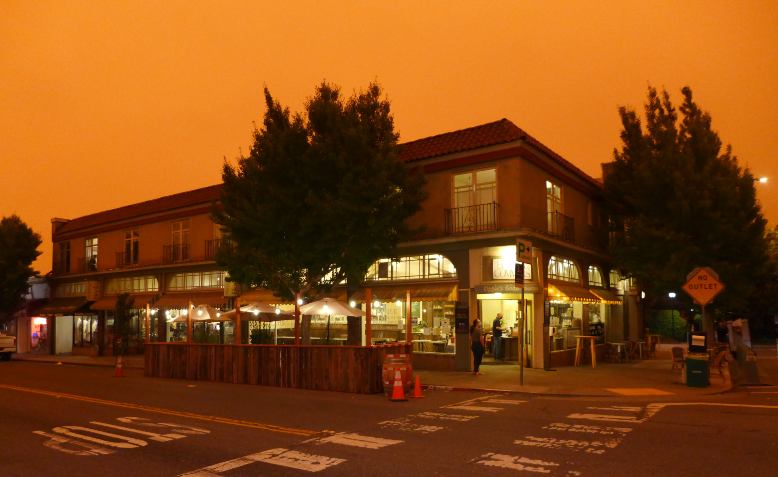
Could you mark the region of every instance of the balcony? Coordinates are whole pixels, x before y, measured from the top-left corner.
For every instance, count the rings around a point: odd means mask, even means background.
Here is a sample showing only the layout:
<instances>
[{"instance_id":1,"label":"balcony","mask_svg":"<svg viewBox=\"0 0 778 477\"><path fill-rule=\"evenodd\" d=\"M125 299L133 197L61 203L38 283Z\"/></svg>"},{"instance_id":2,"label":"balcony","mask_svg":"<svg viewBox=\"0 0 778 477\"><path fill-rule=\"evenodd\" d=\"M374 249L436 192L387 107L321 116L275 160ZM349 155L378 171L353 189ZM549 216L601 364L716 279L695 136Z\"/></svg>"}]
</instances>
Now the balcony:
<instances>
[{"instance_id":1,"label":"balcony","mask_svg":"<svg viewBox=\"0 0 778 477\"><path fill-rule=\"evenodd\" d=\"M98 271L97 262L97 256L92 256L94 257L86 258L82 259L77 262L78 266L77 273L83 273L94 272Z\"/></svg>"},{"instance_id":2,"label":"balcony","mask_svg":"<svg viewBox=\"0 0 778 477\"><path fill-rule=\"evenodd\" d=\"M573 218L557 212L548 212L548 224L547 233L552 236L560 238L563 240L573 243L575 242L575 224Z\"/></svg>"},{"instance_id":3,"label":"balcony","mask_svg":"<svg viewBox=\"0 0 778 477\"><path fill-rule=\"evenodd\" d=\"M133 267L138 265L138 258L136 254L134 257L128 254L124 251L119 251L121 252L116 252L116 268L124 268Z\"/></svg>"},{"instance_id":4,"label":"balcony","mask_svg":"<svg viewBox=\"0 0 778 477\"><path fill-rule=\"evenodd\" d=\"M163 245L163 263L167 264L183 262L190 260L189 248L189 244L176 244L172 245Z\"/></svg>"},{"instance_id":5,"label":"balcony","mask_svg":"<svg viewBox=\"0 0 778 477\"><path fill-rule=\"evenodd\" d=\"M490 203L456 208L445 209L444 214L446 234L452 234L469 233L491 231L497 230L498 222L498 203L494 202Z\"/></svg>"},{"instance_id":6,"label":"balcony","mask_svg":"<svg viewBox=\"0 0 778 477\"><path fill-rule=\"evenodd\" d=\"M71 272L70 263L65 261L55 261L52 268L55 275L67 274Z\"/></svg>"},{"instance_id":7,"label":"balcony","mask_svg":"<svg viewBox=\"0 0 778 477\"><path fill-rule=\"evenodd\" d=\"M219 250L230 246L229 240L225 239L214 239L210 240L205 240L205 260L215 260L217 254Z\"/></svg>"}]
</instances>

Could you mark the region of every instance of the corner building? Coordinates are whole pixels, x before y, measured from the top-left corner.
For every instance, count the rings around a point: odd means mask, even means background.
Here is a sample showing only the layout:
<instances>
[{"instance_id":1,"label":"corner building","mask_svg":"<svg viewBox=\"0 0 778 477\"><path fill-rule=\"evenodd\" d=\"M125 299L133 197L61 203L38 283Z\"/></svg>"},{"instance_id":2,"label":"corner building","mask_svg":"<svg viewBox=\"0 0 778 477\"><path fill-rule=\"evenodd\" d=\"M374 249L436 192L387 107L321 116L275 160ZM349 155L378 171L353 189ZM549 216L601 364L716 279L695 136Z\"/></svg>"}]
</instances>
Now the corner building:
<instances>
[{"instance_id":1,"label":"corner building","mask_svg":"<svg viewBox=\"0 0 778 477\"><path fill-rule=\"evenodd\" d=\"M594 336L601 354L607 342L639 337L643 328L636 288L615 271L607 254L607 220L603 213L601 184L509 121L503 120L401 144L401 159L426 175L428 196L419 212L409 219L410 226L423 230L412 240L400 244L397 257L378 259L369 271L362 289L352 296L340 295L358 306L371 299L370 331L366 319L357 322L362 345L413 340L414 366L421 369L470 370L469 335L457 332L456 324L482 319L487 342L487 360L518 362L520 318L526 317L524 364L537 368L572 364L577 335ZM33 315L49 329L48 353L112 354L113 318L119 293L129 293L132 298L131 323L134 337L129 349L142 352L146 323L151 341L178 341L187 339L185 313L205 314L209 319L193 326L194 340L230 344L235 334L232 321L219 319L220 314L233 307L236 292L213 260L222 241L219 229L211 220L210 211L222 188L216 185L69 220L52 218L53 255L52 298ZM354 344L355 321L326 321L327 341ZM517 241L532 243L531 259L524 265L524 302L515 275ZM304 338L310 341L323 338L324 322L316 319L302 322ZM273 344L287 343L293 326L287 321L274 322ZM249 343L267 329L266 324L247 322L240 335ZM497 312L503 315L504 336L496 340L489 333ZM272 293L254 290L239 299L273 302Z\"/></svg>"}]
</instances>

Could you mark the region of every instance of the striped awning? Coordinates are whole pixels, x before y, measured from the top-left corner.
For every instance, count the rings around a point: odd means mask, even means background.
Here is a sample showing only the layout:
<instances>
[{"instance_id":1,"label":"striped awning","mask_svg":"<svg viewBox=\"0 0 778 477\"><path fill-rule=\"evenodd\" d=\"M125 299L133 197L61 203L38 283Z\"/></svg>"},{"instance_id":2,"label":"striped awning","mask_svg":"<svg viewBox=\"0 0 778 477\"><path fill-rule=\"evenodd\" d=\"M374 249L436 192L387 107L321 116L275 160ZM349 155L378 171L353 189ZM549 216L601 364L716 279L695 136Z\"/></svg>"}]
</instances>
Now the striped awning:
<instances>
[{"instance_id":1,"label":"striped awning","mask_svg":"<svg viewBox=\"0 0 778 477\"><path fill-rule=\"evenodd\" d=\"M596 296L589 290L583 287L570 284L566 284L554 283L547 286L549 300L553 300L574 301L586 303L600 303L600 298Z\"/></svg>"},{"instance_id":2,"label":"striped awning","mask_svg":"<svg viewBox=\"0 0 778 477\"><path fill-rule=\"evenodd\" d=\"M604 304L622 304L623 302L621 298L614 291L602 289L591 289L590 292L600 299L600 302Z\"/></svg>"},{"instance_id":3,"label":"striped awning","mask_svg":"<svg viewBox=\"0 0 778 477\"><path fill-rule=\"evenodd\" d=\"M160 297L154 305L156 308L176 308L180 309L188 307L190 302L195 306L206 305L214 307L220 307L226 305L227 299L220 290L219 292L171 293L165 294Z\"/></svg>"},{"instance_id":4,"label":"striped awning","mask_svg":"<svg viewBox=\"0 0 778 477\"><path fill-rule=\"evenodd\" d=\"M377 300L385 302L400 300L405 301L408 292L410 292L411 301L455 301L457 293L457 282L447 282L445 283L418 283L403 285L379 285L371 287L373 300ZM357 301L364 301L365 292L363 288L355 292L349 299Z\"/></svg>"},{"instance_id":5,"label":"striped awning","mask_svg":"<svg viewBox=\"0 0 778 477\"><path fill-rule=\"evenodd\" d=\"M39 315L70 314L84 309L89 302L83 297L62 297L60 298L52 298L48 300L36 309L32 310L32 314Z\"/></svg>"}]
</instances>

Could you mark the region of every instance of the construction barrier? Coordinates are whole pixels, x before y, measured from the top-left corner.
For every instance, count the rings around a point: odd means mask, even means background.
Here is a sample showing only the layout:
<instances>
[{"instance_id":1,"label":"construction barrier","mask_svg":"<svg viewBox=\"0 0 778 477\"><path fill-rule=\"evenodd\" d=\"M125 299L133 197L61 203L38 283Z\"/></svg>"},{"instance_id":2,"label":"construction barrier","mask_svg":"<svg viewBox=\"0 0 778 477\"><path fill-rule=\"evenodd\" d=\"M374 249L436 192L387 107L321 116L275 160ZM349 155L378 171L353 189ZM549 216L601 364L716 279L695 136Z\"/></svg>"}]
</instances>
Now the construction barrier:
<instances>
[{"instance_id":1,"label":"construction barrier","mask_svg":"<svg viewBox=\"0 0 778 477\"><path fill-rule=\"evenodd\" d=\"M409 354L387 354L384 359L382 369L382 377L384 393L388 396L393 391L396 372L400 372L400 381L406 394L410 394L413 383L412 382L413 372Z\"/></svg>"}]
</instances>

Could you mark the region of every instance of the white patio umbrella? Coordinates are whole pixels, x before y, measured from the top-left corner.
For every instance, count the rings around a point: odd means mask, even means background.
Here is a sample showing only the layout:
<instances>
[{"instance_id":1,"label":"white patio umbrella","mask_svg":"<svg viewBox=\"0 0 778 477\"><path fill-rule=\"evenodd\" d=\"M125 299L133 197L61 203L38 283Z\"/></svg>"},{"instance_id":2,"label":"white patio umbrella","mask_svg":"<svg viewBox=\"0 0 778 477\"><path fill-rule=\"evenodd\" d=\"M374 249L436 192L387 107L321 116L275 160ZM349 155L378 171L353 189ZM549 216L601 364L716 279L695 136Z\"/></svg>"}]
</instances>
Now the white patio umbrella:
<instances>
[{"instance_id":1,"label":"white patio umbrella","mask_svg":"<svg viewBox=\"0 0 778 477\"><path fill-rule=\"evenodd\" d=\"M332 315L343 316L364 316L365 314L362 310L352 307L333 298L325 298L300 306L300 313L304 315L327 315L327 341L329 344L330 320Z\"/></svg>"},{"instance_id":2,"label":"white patio umbrella","mask_svg":"<svg viewBox=\"0 0 778 477\"><path fill-rule=\"evenodd\" d=\"M252 315L254 320L265 322L274 322L274 343L277 344L277 331L278 321L287 320L293 312L283 310L270 304L259 302L251 302L240 307L241 313ZM235 309L221 314L221 319L228 320L233 320L235 316Z\"/></svg>"}]
</instances>

